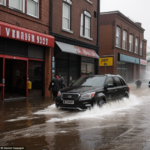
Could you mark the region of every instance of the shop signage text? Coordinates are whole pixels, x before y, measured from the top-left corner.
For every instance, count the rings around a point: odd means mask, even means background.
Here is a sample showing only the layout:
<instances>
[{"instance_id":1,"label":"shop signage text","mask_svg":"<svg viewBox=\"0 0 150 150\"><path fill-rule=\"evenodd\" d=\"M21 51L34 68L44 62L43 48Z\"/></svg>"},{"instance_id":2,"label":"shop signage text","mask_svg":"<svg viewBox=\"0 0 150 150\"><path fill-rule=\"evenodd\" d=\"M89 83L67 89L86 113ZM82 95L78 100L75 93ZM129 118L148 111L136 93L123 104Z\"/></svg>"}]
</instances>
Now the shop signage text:
<instances>
[{"instance_id":1,"label":"shop signage text","mask_svg":"<svg viewBox=\"0 0 150 150\"><path fill-rule=\"evenodd\" d=\"M104 58L100 58L99 61L99 66L113 66L113 57L106 57Z\"/></svg>"},{"instance_id":2,"label":"shop signage text","mask_svg":"<svg viewBox=\"0 0 150 150\"><path fill-rule=\"evenodd\" d=\"M94 50L92 50L80 47L76 46L73 47L76 49L77 54L83 55L86 56L99 58L99 57Z\"/></svg>"},{"instance_id":3,"label":"shop signage text","mask_svg":"<svg viewBox=\"0 0 150 150\"><path fill-rule=\"evenodd\" d=\"M30 43L41 45L50 47L54 47L54 37L40 33L30 30L23 28L8 24L1 22L0 23L0 36L3 37L12 39L17 40L18 40Z\"/></svg>"},{"instance_id":4,"label":"shop signage text","mask_svg":"<svg viewBox=\"0 0 150 150\"><path fill-rule=\"evenodd\" d=\"M143 65L147 65L147 61L142 59L140 59L140 64Z\"/></svg>"}]
</instances>

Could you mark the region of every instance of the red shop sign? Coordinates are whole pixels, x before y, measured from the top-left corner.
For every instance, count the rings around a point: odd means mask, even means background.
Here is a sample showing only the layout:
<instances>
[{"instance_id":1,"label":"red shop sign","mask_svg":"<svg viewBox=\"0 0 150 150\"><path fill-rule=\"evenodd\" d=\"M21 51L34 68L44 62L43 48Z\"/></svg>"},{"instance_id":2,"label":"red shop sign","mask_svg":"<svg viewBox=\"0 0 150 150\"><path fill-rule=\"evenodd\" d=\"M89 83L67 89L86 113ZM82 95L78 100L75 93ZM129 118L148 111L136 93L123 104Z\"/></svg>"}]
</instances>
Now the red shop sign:
<instances>
[{"instance_id":1,"label":"red shop sign","mask_svg":"<svg viewBox=\"0 0 150 150\"><path fill-rule=\"evenodd\" d=\"M143 65L147 65L147 61L142 59L140 59L140 64Z\"/></svg>"},{"instance_id":2,"label":"red shop sign","mask_svg":"<svg viewBox=\"0 0 150 150\"><path fill-rule=\"evenodd\" d=\"M12 39L21 41L35 44L51 47L54 47L54 40L55 40L53 36L48 35L44 34L38 32L23 28L13 25L11 25L6 23L0 22L0 37L3 37Z\"/></svg>"}]
</instances>

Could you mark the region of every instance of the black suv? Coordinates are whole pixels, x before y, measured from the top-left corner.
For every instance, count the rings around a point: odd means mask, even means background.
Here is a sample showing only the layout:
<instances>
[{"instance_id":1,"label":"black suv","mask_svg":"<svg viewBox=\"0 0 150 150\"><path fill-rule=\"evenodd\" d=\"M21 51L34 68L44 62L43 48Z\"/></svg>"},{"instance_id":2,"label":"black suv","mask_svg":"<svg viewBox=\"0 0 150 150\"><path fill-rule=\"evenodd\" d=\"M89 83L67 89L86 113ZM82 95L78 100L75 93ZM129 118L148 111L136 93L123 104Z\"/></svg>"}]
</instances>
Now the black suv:
<instances>
[{"instance_id":1,"label":"black suv","mask_svg":"<svg viewBox=\"0 0 150 150\"><path fill-rule=\"evenodd\" d=\"M129 89L130 89L122 77L118 75L113 75L107 74L105 75L92 75L80 77L78 80L68 87L59 91L55 102L57 108L70 109L74 109L83 110L91 107L95 104L99 105L99 106L103 105L103 104L113 100L118 100L124 98L124 97L129 98Z\"/></svg>"}]
</instances>

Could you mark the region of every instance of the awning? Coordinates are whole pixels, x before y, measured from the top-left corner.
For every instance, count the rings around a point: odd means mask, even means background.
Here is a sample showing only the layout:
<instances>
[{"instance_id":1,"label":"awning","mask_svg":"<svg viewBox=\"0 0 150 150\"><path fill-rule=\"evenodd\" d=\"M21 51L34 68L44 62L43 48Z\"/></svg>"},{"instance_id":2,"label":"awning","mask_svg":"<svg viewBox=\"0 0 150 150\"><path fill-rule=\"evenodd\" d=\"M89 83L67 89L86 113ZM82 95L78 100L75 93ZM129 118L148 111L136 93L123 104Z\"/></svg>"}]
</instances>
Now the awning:
<instances>
[{"instance_id":1,"label":"awning","mask_svg":"<svg viewBox=\"0 0 150 150\"><path fill-rule=\"evenodd\" d=\"M31 30L20 27L6 23L2 22L0 22L0 37L8 38L21 41L30 43L44 46L53 47L54 47L54 43L55 41L54 37L46 34L41 33Z\"/></svg>"},{"instance_id":2,"label":"awning","mask_svg":"<svg viewBox=\"0 0 150 150\"><path fill-rule=\"evenodd\" d=\"M139 64L140 61L139 58L137 58L130 56L122 54L119 53L118 56L118 61L129 62L130 63Z\"/></svg>"},{"instance_id":3,"label":"awning","mask_svg":"<svg viewBox=\"0 0 150 150\"><path fill-rule=\"evenodd\" d=\"M99 59L99 57L95 51L90 49L80 47L69 44L68 44L61 42L56 41L56 43L61 50L63 52L75 54L88 57L92 57L98 59Z\"/></svg>"}]
</instances>

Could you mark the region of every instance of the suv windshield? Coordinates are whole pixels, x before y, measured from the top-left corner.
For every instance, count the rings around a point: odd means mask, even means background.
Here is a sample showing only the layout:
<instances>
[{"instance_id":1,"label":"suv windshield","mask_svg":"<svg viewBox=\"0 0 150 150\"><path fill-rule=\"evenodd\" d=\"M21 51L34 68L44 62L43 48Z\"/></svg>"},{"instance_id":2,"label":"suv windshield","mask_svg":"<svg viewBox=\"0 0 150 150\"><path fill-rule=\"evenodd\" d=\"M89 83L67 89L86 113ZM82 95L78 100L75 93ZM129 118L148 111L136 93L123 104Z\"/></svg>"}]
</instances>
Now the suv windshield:
<instances>
[{"instance_id":1,"label":"suv windshield","mask_svg":"<svg viewBox=\"0 0 150 150\"><path fill-rule=\"evenodd\" d=\"M106 78L105 76L93 77L95 76L91 77L82 77L77 80L72 86L84 86L95 87L99 87L103 86Z\"/></svg>"}]
</instances>

